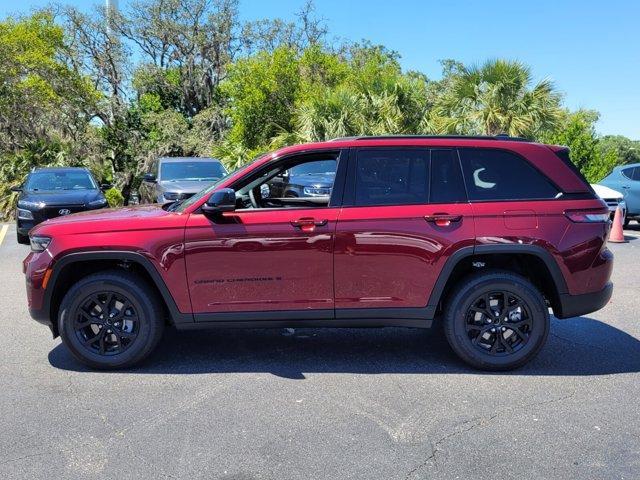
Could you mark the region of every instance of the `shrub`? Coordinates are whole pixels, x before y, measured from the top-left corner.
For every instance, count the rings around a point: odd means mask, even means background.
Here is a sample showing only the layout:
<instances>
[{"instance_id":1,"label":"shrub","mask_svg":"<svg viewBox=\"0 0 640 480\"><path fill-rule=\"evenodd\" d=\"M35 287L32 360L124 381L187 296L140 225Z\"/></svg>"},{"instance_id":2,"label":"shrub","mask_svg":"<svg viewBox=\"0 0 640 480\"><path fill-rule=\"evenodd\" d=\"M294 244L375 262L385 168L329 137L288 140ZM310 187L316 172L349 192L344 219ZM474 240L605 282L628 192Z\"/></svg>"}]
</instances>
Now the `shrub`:
<instances>
[{"instance_id":1,"label":"shrub","mask_svg":"<svg viewBox=\"0 0 640 480\"><path fill-rule=\"evenodd\" d=\"M120 207L124 205L124 198L121 192L116 188L111 188L105 192L105 196L110 207Z\"/></svg>"}]
</instances>

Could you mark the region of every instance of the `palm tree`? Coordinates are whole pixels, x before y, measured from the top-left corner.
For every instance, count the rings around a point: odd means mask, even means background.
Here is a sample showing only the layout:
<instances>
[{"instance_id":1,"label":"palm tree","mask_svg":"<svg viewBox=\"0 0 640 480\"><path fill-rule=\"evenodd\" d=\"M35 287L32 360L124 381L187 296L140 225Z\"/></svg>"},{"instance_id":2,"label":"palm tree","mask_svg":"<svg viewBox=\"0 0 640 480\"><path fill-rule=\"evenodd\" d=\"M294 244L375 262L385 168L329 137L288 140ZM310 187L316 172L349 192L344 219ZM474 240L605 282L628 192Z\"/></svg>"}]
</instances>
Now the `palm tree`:
<instances>
[{"instance_id":1,"label":"palm tree","mask_svg":"<svg viewBox=\"0 0 640 480\"><path fill-rule=\"evenodd\" d=\"M451 77L443 80L444 90L435 107L424 122L433 125L443 133L476 134L494 135L504 133L514 136L534 137L540 132L555 127L559 121L561 113L560 104L561 97L550 80L545 79L532 86L532 77L530 69L520 62L504 60L491 60L480 66L465 67L461 66L451 73Z\"/></svg>"}]
</instances>

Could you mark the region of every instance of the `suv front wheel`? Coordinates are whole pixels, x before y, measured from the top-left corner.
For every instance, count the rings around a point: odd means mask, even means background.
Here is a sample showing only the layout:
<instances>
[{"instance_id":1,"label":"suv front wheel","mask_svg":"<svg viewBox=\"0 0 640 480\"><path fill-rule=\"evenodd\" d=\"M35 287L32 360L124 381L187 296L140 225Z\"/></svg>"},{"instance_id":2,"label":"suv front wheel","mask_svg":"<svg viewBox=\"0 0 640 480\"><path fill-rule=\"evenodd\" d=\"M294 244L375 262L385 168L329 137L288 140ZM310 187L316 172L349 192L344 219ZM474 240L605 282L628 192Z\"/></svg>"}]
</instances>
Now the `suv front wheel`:
<instances>
[{"instance_id":1,"label":"suv front wheel","mask_svg":"<svg viewBox=\"0 0 640 480\"><path fill-rule=\"evenodd\" d=\"M504 271L492 271L475 274L462 280L449 297L446 304L443 318L446 338L457 355L468 364L479 369L496 371L513 369L522 366L533 358L543 346L548 335L550 323L548 310L540 292L525 277Z\"/></svg>"},{"instance_id":2,"label":"suv front wheel","mask_svg":"<svg viewBox=\"0 0 640 480\"><path fill-rule=\"evenodd\" d=\"M99 273L85 277L72 286L62 301L58 321L59 332L64 343L79 361L93 368L108 369L129 367L141 361L150 354L161 338L164 326L163 313L156 294L142 279L126 271L113 270Z\"/></svg>"}]
</instances>

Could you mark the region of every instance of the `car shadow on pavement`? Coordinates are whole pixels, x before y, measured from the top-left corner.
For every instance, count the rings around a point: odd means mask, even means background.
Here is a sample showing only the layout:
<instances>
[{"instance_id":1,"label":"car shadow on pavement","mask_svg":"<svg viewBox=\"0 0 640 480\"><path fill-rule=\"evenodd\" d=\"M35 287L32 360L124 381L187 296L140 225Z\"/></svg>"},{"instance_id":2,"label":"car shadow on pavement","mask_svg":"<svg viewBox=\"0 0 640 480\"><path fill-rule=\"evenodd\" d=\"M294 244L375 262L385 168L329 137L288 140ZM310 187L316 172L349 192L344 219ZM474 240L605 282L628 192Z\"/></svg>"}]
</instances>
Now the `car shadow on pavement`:
<instances>
[{"instance_id":1,"label":"car shadow on pavement","mask_svg":"<svg viewBox=\"0 0 640 480\"><path fill-rule=\"evenodd\" d=\"M279 329L223 329L183 332L168 330L158 348L141 366L112 373L165 374L186 374L263 372L290 379L305 379L305 373L339 373L372 374L390 373L413 374L480 373L464 365L451 350L440 331L397 328L371 328L367 329L298 329L294 331ZM512 375L550 375L569 376L602 375L640 371L640 341L623 331L594 319L581 317L564 320L552 319L551 331L547 344L536 358L525 366L508 374ZM58 344L48 356L51 365L63 370L84 371L90 370L76 361L62 344Z\"/></svg>"}]
</instances>

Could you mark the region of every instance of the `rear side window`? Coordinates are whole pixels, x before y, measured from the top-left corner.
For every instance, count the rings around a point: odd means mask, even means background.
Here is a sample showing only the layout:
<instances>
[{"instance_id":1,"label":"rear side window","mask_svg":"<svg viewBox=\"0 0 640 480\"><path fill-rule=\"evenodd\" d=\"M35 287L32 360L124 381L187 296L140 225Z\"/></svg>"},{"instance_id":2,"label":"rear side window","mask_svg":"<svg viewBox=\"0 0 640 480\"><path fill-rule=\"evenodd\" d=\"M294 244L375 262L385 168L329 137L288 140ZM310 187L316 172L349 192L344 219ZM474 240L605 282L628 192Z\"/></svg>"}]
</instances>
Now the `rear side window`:
<instances>
[{"instance_id":1,"label":"rear side window","mask_svg":"<svg viewBox=\"0 0 640 480\"><path fill-rule=\"evenodd\" d=\"M417 204L426 204L428 200L428 177L429 151L425 149L360 149L357 154L355 200L355 204L359 206Z\"/></svg>"},{"instance_id":2,"label":"rear side window","mask_svg":"<svg viewBox=\"0 0 640 480\"><path fill-rule=\"evenodd\" d=\"M456 150L431 150L431 173L430 196L430 203L447 203L466 202L467 200L464 183Z\"/></svg>"},{"instance_id":3,"label":"rear side window","mask_svg":"<svg viewBox=\"0 0 640 480\"><path fill-rule=\"evenodd\" d=\"M552 199L558 197L561 192L540 172L518 155L502 150L469 148L459 150L469 199L473 201L512 200L543 199Z\"/></svg>"}]
</instances>

